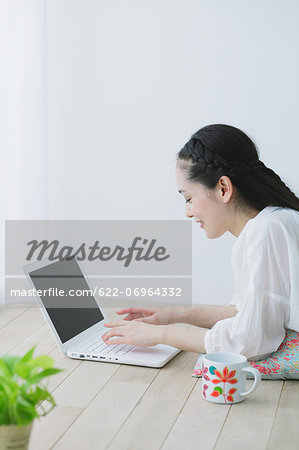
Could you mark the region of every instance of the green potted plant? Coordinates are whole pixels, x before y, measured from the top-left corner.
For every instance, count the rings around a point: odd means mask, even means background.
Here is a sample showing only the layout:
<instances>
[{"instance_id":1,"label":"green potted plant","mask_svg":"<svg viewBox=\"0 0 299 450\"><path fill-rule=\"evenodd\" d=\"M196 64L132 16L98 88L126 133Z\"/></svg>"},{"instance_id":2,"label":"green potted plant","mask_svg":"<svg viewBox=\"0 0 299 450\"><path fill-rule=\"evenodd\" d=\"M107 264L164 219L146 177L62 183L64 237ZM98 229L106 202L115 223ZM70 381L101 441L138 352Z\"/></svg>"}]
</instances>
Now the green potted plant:
<instances>
[{"instance_id":1,"label":"green potted plant","mask_svg":"<svg viewBox=\"0 0 299 450\"><path fill-rule=\"evenodd\" d=\"M23 356L7 355L0 357L0 450L15 448L22 449L27 449L33 422L34 419L45 415L53 409L55 405L54 399L42 382L50 376L58 373L62 370L53 367L54 360L46 355L40 356L33 358L35 347L33 347Z\"/></svg>"}]
</instances>

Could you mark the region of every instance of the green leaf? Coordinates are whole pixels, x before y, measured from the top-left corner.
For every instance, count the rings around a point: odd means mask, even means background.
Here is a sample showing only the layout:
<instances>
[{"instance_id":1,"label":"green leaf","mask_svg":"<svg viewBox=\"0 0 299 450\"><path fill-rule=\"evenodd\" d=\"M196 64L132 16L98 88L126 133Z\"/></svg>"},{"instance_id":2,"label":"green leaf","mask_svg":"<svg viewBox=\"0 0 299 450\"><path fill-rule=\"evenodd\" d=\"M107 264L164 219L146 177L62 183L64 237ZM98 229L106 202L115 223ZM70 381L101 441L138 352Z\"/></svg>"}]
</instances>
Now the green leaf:
<instances>
[{"instance_id":1,"label":"green leaf","mask_svg":"<svg viewBox=\"0 0 299 450\"><path fill-rule=\"evenodd\" d=\"M24 425L30 422L35 418L39 416L39 415L36 410L34 405L33 405L29 402L23 397L19 395L16 399L16 420L19 425Z\"/></svg>"},{"instance_id":2,"label":"green leaf","mask_svg":"<svg viewBox=\"0 0 299 450\"><path fill-rule=\"evenodd\" d=\"M11 373L9 369L1 357L0 362L0 375L6 377L7 377L11 376Z\"/></svg>"},{"instance_id":3,"label":"green leaf","mask_svg":"<svg viewBox=\"0 0 299 450\"><path fill-rule=\"evenodd\" d=\"M29 385L37 383L43 379L44 378L61 372L64 370L53 368L49 369L46 369L34 376L30 379L28 379L26 384Z\"/></svg>"},{"instance_id":4,"label":"green leaf","mask_svg":"<svg viewBox=\"0 0 299 450\"><path fill-rule=\"evenodd\" d=\"M10 374L13 375L14 373L14 368L17 363L18 363L21 358L19 356L11 355L6 355L1 357L2 361L4 361L5 364L8 369Z\"/></svg>"},{"instance_id":5,"label":"green leaf","mask_svg":"<svg viewBox=\"0 0 299 450\"><path fill-rule=\"evenodd\" d=\"M31 404L36 405L42 401L47 400L48 400L50 395L47 389L41 389L38 385L35 390L32 390L29 392L26 391L25 386L23 386L21 391L24 398L31 403Z\"/></svg>"},{"instance_id":6,"label":"green leaf","mask_svg":"<svg viewBox=\"0 0 299 450\"><path fill-rule=\"evenodd\" d=\"M37 357L36 358L29 362L32 367L40 367L44 369L47 369L52 367L54 363L54 359L46 355L41 356Z\"/></svg>"},{"instance_id":7,"label":"green leaf","mask_svg":"<svg viewBox=\"0 0 299 450\"><path fill-rule=\"evenodd\" d=\"M36 346L32 347L21 359L21 362L26 362L32 359L33 354L35 350Z\"/></svg>"},{"instance_id":8,"label":"green leaf","mask_svg":"<svg viewBox=\"0 0 299 450\"><path fill-rule=\"evenodd\" d=\"M40 368L47 369L52 368L54 362L53 358L48 357L47 355L43 355L31 360L24 362L21 361L16 365L15 370L18 375L27 380L29 376L35 375L39 372L36 370Z\"/></svg>"},{"instance_id":9,"label":"green leaf","mask_svg":"<svg viewBox=\"0 0 299 450\"><path fill-rule=\"evenodd\" d=\"M8 422L8 399L3 390L0 393L0 425Z\"/></svg>"},{"instance_id":10,"label":"green leaf","mask_svg":"<svg viewBox=\"0 0 299 450\"><path fill-rule=\"evenodd\" d=\"M218 391L220 395L221 393L222 395L223 389L222 388L217 386L217 387L214 388L214 391Z\"/></svg>"},{"instance_id":11,"label":"green leaf","mask_svg":"<svg viewBox=\"0 0 299 450\"><path fill-rule=\"evenodd\" d=\"M18 392L19 388L19 386L16 382L11 380L11 379L0 376L0 386L7 396L9 398L13 396L14 394L14 393Z\"/></svg>"},{"instance_id":12,"label":"green leaf","mask_svg":"<svg viewBox=\"0 0 299 450\"><path fill-rule=\"evenodd\" d=\"M15 366L15 371L18 376L21 377L26 380L29 377L32 370L32 367L27 363L29 362L23 362L19 361Z\"/></svg>"}]
</instances>

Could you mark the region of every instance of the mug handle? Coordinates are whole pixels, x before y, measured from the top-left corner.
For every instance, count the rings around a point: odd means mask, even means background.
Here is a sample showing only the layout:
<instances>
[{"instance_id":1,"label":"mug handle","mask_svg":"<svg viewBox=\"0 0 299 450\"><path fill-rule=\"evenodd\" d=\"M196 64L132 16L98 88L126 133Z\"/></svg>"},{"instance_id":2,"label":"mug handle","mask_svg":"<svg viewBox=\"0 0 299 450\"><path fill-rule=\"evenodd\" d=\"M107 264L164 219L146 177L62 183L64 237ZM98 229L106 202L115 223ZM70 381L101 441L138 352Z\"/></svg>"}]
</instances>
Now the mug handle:
<instances>
[{"instance_id":1,"label":"mug handle","mask_svg":"<svg viewBox=\"0 0 299 450\"><path fill-rule=\"evenodd\" d=\"M250 390L246 392L240 393L241 394L239 395L244 397L248 395L254 391L258 386L259 385L261 380L261 376L260 372L256 369L251 367L246 367L241 369L242 371L249 372L254 375L254 381L253 385Z\"/></svg>"}]
</instances>

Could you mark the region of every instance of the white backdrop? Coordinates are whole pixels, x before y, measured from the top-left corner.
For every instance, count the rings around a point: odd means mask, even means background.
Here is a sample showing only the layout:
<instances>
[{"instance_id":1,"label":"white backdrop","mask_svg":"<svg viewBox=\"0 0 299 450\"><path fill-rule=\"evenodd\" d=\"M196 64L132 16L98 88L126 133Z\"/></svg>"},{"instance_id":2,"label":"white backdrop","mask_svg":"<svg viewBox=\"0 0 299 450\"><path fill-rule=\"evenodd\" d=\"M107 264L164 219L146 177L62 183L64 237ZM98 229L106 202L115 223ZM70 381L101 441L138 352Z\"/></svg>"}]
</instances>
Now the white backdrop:
<instances>
[{"instance_id":1,"label":"white backdrop","mask_svg":"<svg viewBox=\"0 0 299 450\"><path fill-rule=\"evenodd\" d=\"M0 183L1 195L0 222L0 304L4 302L4 267L5 219L48 219L48 207L47 178L48 174L47 155L46 56L46 0L0 0L0 135L1 169Z\"/></svg>"},{"instance_id":2,"label":"white backdrop","mask_svg":"<svg viewBox=\"0 0 299 450\"><path fill-rule=\"evenodd\" d=\"M175 154L196 130L209 123L227 123L241 128L257 141L263 161L279 173L298 193L299 183L297 172L299 161L297 128L299 99L297 83L299 76L298 58L299 36L298 26L299 6L297 0L183 0L49 0L47 4L46 55L48 177L49 218L56 219L178 219L185 217L185 205L175 186ZM203 230L194 226L193 264L194 302L226 304L233 294L233 282L230 264L230 250L236 238L228 234L216 240L207 239Z\"/></svg>"},{"instance_id":3,"label":"white backdrop","mask_svg":"<svg viewBox=\"0 0 299 450\"><path fill-rule=\"evenodd\" d=\"M298 21L299 5L297 1L259 0L252 1L228 0L203 1L199 0L114 0L110 1L52 0L48 3L48 82L49 186L50 214L52 218L111 219L184 219L185 206L176 189L174 174L175 154L198 128L209 123L228 123L239 127L250 134L259 145L262 159L298 190L299 186L297 171L299 160L297 127L299 103L297 81L299 77L298 59L299 41ZM208 240L201 229L194 225L193 286L193 302L226 304L234 292L230 263L230 250L236 238L228 234L216 240Z\"/></svg>"}]
</instances>

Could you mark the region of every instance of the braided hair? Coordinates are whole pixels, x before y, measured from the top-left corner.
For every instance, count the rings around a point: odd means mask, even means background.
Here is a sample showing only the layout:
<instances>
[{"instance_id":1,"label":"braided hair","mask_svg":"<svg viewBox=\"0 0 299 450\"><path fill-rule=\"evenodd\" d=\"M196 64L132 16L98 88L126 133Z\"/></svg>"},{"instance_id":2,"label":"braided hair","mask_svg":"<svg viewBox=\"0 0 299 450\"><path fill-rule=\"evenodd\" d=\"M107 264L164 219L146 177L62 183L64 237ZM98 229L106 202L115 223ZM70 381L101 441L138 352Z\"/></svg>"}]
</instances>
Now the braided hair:
<instances>
[{"instance_id":1,"label":"braided hair","mask_svg":"<svg viewBox=\"0 0 299 450\"><path fill-rule=\"evenodd\" d=\"M232 126L220 124L214 124L203 127L195 133L182 149L177 153L177 161L180 168L187 170L187 181L192 182L198 182L210 189L214 189L219 179L226 174L231 180L232 184L236 187L235 206L245 206L260 210L268 206L277 206L290 208L299 211L299 199L287 186L275 172L260 161L257 148L252 140L241 130Z\"/></svg>"}]
</instances>

